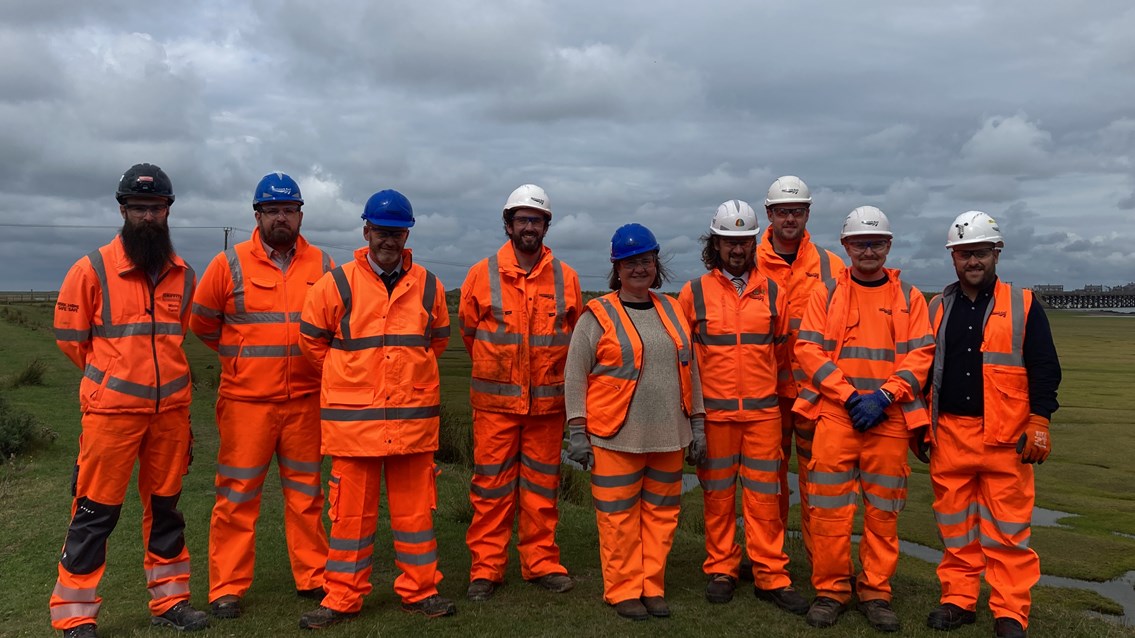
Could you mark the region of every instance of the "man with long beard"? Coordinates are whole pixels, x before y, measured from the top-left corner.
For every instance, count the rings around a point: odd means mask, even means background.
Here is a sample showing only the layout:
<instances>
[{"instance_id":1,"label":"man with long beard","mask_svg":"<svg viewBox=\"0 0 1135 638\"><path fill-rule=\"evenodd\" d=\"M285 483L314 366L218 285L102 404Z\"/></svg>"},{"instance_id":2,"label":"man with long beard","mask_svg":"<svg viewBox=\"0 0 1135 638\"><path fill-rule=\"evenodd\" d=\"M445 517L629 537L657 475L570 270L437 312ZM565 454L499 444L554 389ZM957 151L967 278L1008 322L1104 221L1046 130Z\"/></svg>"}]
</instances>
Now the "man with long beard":
<instances>
[{"instance_id":1,"label":"man with long beard","mask_svg":"<svg viewBox=\"0 0 1135 638\"><path fill-rule=\"evenodd\" d=\"M58 567L58 579L50 600L51 624L68 638L94 638L101 599L96 590L105 569L106 541L119 519L126 490L136 459L145 545L144 562L153 625L169 626L179 630L199 630L207 627L207 615L189 605L190 557L184 541L184 520L177 506L190 457L189 407L191 396L189 364L182 348L196 279L193 269L174 253L167 222L174 196L170 179L158 166L143 163L132 167L121 177L116 195L124 224L118 237L76 262L61 285L53 326L59 348L84 372L79 391L82 422L80 448L72 483L72 516Z\"/></svg>"}]
</instances>

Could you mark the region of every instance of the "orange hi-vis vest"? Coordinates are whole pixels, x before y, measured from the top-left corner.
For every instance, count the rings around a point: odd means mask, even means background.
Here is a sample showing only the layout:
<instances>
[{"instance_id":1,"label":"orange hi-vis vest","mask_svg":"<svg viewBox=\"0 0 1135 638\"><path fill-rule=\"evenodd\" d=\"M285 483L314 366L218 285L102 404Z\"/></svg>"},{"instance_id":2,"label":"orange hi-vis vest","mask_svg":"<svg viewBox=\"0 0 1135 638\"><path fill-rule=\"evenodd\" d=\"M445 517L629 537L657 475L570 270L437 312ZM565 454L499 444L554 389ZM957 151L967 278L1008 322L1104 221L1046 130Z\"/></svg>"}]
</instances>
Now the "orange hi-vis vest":
<instances>
[{"instance_id":1,"label":"orange hi-vis vest","mask_svg":"<svg viewBox=\"0 0 1135 638\"><path fill-rule=\"evenodd\" d=\"M302 236L297 237L294 255L285 273L265 253L260 232L256 228L251 240L240 243L216 256L205 271L195 294L190 327L206 345L218 352L221 365L221 380L218 395L239 400L280 401L319 392L320 374L302 355L298 346L300 321L304 301L310 287L334 266L328 254L309 244Z\"/></svg>"},{"instance_id":2,"label":"orange hi-vis vest","mask_svg":"<svg viewBox=\"0 0 1135 638\"><path fill-rule=\"evenodd\" d=\"M905 429L914 429L930 423L922 390L933 360L934 342L930 329L925 298L917 288L901 281L898 269L886 269L888 280L884 287L891 300L887 307L878 309L891 317L893 335L880 334L888 328L885 321L864 321L853 298L851 274L848 270L823 290L815 294L800 329L795 355L808 376L801 384L793 410L807 419L819 418L822 399L830 402L828 407L842 412L844 404L855 392L872 392L881 388L891 392L900 408ZM905 436L904 429L890 419L879 430L896 436Z\"/></svg>"},{"instance_id":3,"label":"orange hi-vis vest","mask_svg":"<svg viewBox=\"0 0 1135 638\"><path fill-rule=\"evenodd\" d=\"M790 357L787 351L788 318L785 311L787 302L776 283L754 269L750 272L746 290L739 296L730 278L716 269L684 284L678 299L692 332L707 419L715 421L744 422L774 418L779 419L778 394L795 391L790 376Z\"/></svg>"},{"instance_id":4,"label":"orange hi-vis vest","mask_svg":"<svg viewBox=\"0 0 1135 638\"><path fill-rule=\"evenodd\" d=\"M1027 424L1030 408L1028 379L1023 357L1023 349L1028 313L1032 305L1032 291L1013 287L999 280L994 286L993 301L987 308L983 326L982 357L984 416L984 442L989 445L1015 445ZM933 332L940 347L934 358L930 396L932 421L931 436L935 435L938 422L938 396L944 370L946 324L956 297L958 285L955 281L930 301L929 310Z\"/></svg>"},{"instance_id":5,"label":"orange hi-vis vest","mask_svg":"<svg viewBox=\"0 0 1135 638\"><path fill-rule=\"evenodd\" d=\"M511 242L506 242L496 254L475 264L469 272L462 287L459 315L464 344L472 359L471 404L474 409L505 413L542 415L564 411L564 367L572 331L583 306L578 276L572 268L554 257L546 246L539 260L529 273L518 265Z\"/></svg>"},{"instance_id":6,"label":"orange hi-vis vest","mask_svg":"<svg viewBox=\"0 0 1135 638\"><path fill-rule=\"evenodd\" d=\"M756 254L758 271L778 284L781 294L786 297L786 312L789 318L789 328L788 351L792 357L792 373L796 385L790 388L790 393L784 396L795 397L805 376L795 358L794 350L796 337L812 296L817 291L822 290L844 272L845 266L839 256L811 242L810 233L803 231L795 260L790 264L775 252L771 238L772 229L768 228L758 244Z\"/></svg>"},{"instance_id":7,"label":"orange hi-vis vest","mask_svg":"<svg viewBox=\"0 0 1135 638\"><path fill-rule=\"evenodd\" d=\"M450 330L444 287L435 275L412 262L410 250L404 250L401 276L390 294L367 260L368 248L362 247L354 252L354 260L330 271L313 286L305 301L300 330L300 349L322 373L321 397L322 453L333 456L377 457L435 451L438 447L440 396L438 358L448 345Z\"/></svg>"},{"instance_id":8,"label":"orange hi-vis vest","mask_svg":"<svg viewBox=\"0 0 1135 638\"><path fill-rule=\"evenodd\" d=\"M58 346L68 358L85 371L79 388L82 413L157 413L189 406L191 399L191 382L189 365L182 345L188 327L190 307L196 281L193 269L176 254L154 283L147 273L139 271L125 253L120 236L82 258L71 267L60 289L54 317L54 331Z\"/></svg>"},{"instance_id":9,"label":"orange hi-vis vest","mask_svg":"<svg viewBox=\"0 0 1135 638\"><path fill-rule=\"evenodd\" d=\"M602 437L611 437L618 433L624 423L642 369L643 357L643 344L616 291L587 302L586 310L593 314L604 331L596 346L595 363L588 377L586 401L587 431L591 434ZM662 323L676 347L683 410L688 417L692 410L692 376L690 367L692 354L688 326L676 299L650 292L651 296Z\"/></svg>"}]
</instances>

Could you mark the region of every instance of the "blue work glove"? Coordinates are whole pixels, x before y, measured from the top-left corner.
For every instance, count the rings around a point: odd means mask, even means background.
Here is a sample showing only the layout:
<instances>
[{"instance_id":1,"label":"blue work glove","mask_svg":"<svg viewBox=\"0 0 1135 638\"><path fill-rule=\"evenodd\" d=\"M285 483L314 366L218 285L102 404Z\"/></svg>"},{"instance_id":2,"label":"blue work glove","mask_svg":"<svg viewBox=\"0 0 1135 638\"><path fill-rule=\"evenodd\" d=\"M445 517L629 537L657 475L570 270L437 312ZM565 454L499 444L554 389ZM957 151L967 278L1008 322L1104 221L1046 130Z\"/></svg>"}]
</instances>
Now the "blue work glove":
<instances>
[{"instance_id":1,"label":"blue work glove","mask_svg":"<svg viewBox=\"0 0 1135 638\"><path fill-rule=\"evenodd\" d=\"M591 445L586 433L586 425L583 423L568 425L569 435L568 458L573 461L579 464L585 471L589 471L594 465L594 458Z\"/></svg>"},{"instance_id":2,"label":"blue work glove","mask_svg":"<svg viewBox=\"0 0 1135 638\"><path fill-rule=\"evenodd\" d=\"M886 418L885 410L891 403L891 399L886 396L881 389L868 394L861 395L861 399L852 406L850 410L853 427L860 432L865 432L883 422Z\"/></svg>"},{"instance_id":3,"label":"blue work glove","mask_svg":"<svg viewBox=\"0 0 1135 638\"><path fill-rule=\"evenodd\" d=\"M704 427L704 418L700 417L691 418L692 439L687 449L686 460L689 464L696 467L706 459L708 449Z\"/></svg>"}]
</instances>

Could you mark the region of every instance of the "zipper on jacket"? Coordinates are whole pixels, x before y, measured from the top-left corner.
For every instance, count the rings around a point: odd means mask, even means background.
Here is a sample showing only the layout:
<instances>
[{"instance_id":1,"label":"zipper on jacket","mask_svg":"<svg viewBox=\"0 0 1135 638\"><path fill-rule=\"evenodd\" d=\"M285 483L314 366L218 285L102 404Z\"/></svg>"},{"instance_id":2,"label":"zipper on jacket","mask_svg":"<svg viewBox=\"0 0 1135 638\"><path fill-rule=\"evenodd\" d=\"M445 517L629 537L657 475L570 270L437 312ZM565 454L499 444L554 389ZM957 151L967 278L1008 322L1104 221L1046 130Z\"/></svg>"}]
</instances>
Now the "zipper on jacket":
<instances>
[{"instance_id":1,"label":"zipper on jacket","mask_svg":"<svg viewBox=\"0 0 1135 638\"><path fill-rule=\"evenodd\" d=\"M151 318L151 348L155 374L155 414L159 413L161 398L161 380L156 344L156 289L157 285L164 277L164 275L158 277L156 281L151 281L148 274L144 274L149 285L150 299L150 303L147 311Z\"/></svg>"}]
</instances>

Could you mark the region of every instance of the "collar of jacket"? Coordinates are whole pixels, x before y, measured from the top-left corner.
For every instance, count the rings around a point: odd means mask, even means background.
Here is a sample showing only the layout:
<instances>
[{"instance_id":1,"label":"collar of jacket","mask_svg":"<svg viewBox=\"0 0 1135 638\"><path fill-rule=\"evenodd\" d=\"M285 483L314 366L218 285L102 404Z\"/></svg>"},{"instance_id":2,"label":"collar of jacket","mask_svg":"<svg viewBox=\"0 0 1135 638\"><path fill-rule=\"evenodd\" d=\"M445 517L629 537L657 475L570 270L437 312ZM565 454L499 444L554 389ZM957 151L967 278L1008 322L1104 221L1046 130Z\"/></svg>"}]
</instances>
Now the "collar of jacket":
<instances>
[{"instance_id":1,"label":"collar of jacket","mask_svg":"<svg viewBox=\"0 0 1135 638\"><path fill-rule=\"evenodd\" d=\"M553 260L552 250L545 245L541 245L541 255L530 272L526 272L518 263L511 241L506 241L497 252L498 271L504 275L519 277L535 277Z\"/></svg>"}]
</instances>

